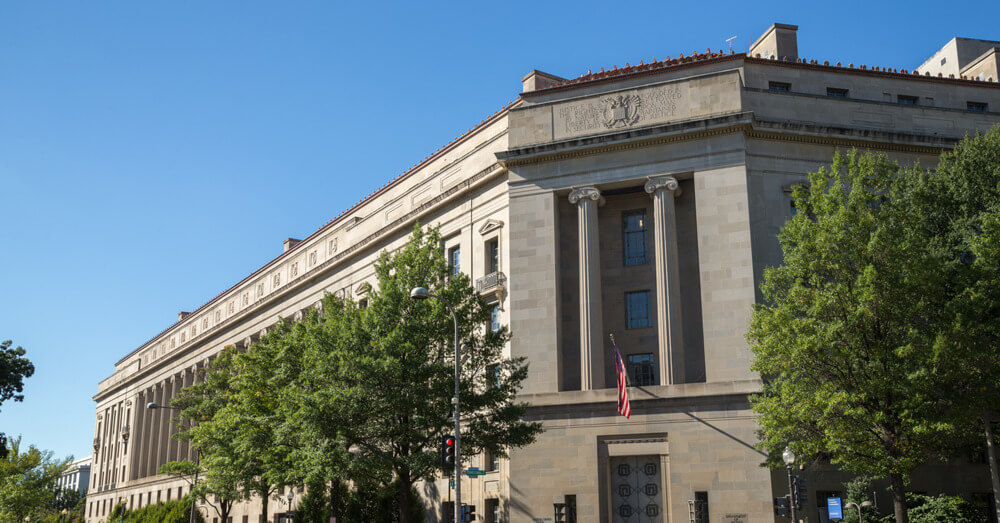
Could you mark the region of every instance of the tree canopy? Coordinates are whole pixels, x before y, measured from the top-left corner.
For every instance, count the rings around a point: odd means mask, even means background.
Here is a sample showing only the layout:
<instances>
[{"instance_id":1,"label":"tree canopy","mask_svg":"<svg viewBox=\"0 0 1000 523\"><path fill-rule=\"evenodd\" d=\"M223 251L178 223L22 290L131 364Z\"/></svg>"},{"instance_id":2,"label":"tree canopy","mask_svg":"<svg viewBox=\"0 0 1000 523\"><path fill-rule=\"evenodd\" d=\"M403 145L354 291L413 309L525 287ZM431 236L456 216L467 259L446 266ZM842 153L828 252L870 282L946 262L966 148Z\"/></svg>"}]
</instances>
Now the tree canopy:
<instances>
[{"instance_id":1,"label":"tree canopy","mask_svg":"<svg viewBox=\"0 0 1000 523\"><path fill-rule=\"evenodd\" d=\"M808 183L793 189L796 213L779 234L785 263L766 270L761 287L763 301L755 306L748 336L755 357L753 368L765 378L764 391L754 399L754 408L760 415L762 445L776 457L787 444L803 456L824 456L852 473L890 479L897 522L907 521L905 486L913 469L929 459L952 456L956 442L982 432L976 421L998 399L1000 368L993 353L1000 335L1000 276L1000 129L967 141L943 156L937 169L903 168L877 153L836 155L831 166L810 174Z\"/></svg>"},{"instance_id":2,"label":"tree canopy","mask_svg":"<svg viewBox=\"0 0 1000 523\"><path fill-rule=\"evenodd\" d=\"M438 447L441 436L453 432L451 399L454 394L454 322L444 299L455 308L460 341L468 345L461 360L462 454L466 458L485 451L502 457L508 448L529 444L542 428L521 419L527 407L515 399L528 370L524 359L504 358L503 349L510 336L506 328L490 328L492 308L475 292L467 275L452 273L444 258L438 230L415 227L408 242L395 252L382 252L374 266L375 277L362 301L326 294L321 311L310 310L300 322L281 321L244 352L235 351L214 363L204 383L215 382L220 392L206 395L194 387L177 401L183 416L199 422L187 434L202 452L205 468L232 469L233 459L213 460L212 454L225 455L216 441L222 434L245 454L251 452L258 458L253 474L272 485L329 484L334 492L342 480L357 485L378 485L395 488L397 520L409 522L414 502L411 488L416 481L431 479L443 473ZM427 287L441 299L413 301L409 291L418 286Z\"/></svg>"}]
</instances>

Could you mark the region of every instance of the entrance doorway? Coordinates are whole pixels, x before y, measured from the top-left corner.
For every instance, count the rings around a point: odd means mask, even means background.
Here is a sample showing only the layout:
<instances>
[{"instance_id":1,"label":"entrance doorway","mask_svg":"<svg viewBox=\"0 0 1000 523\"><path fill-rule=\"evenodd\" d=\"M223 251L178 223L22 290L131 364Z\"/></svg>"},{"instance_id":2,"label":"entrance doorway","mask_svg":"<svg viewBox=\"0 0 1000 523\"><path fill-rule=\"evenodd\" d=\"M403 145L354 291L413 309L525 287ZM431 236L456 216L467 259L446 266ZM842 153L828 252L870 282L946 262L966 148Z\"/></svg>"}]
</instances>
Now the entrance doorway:
<instances>
[{"instance_id":1,"label":"entrance doorway","mask_svg":"<svg viewBox=\"0 0 1000 523\"><path fill-rule=\"evenodd\" d=\"M611 477L610 486L613 523L664 523L664 514L662 486L662 474L660 456L649 455L647 456L621 456L609 458Z\"/></svg>"}]
</instances>

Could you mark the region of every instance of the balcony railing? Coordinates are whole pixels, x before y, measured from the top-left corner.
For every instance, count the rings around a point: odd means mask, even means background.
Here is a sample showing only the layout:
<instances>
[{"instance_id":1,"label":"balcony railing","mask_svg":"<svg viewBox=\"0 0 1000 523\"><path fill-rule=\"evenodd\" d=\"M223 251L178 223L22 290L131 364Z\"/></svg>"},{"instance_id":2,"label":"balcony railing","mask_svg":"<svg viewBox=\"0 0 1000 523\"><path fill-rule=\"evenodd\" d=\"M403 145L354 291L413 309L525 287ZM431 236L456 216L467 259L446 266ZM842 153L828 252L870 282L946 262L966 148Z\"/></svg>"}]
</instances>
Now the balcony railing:
<instances>
[{"instance_id":1,"label":"balcony railing","mask_svg":"<svg viewBox=\"0 0 1000 523\"><path fill-rule=\"evenodd\" d=\"M493 291L499 288L500 289L504 288L506 284L506 277L503 272L498 271L486 275L476 280L476 288L477 292L482 293Z\"/></svg>"}]
</instances>

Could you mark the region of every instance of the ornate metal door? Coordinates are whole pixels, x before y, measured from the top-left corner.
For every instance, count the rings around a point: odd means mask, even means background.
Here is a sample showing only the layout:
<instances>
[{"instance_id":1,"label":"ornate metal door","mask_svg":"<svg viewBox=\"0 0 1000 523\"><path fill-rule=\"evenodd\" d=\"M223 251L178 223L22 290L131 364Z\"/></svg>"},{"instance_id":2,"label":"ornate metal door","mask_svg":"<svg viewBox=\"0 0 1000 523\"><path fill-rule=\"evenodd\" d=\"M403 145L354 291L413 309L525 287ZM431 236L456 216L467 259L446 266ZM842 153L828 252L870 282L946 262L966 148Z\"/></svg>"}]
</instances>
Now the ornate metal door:
<instances>
[{"instance_id":1,"label":"ornate metal door","mask_svg":"<svg viewBox=\"0 0 1000 523\"><path fill-rule=\"evenodd\" d=\"M650 456L634 456L614 457L610 459L611 473L611 487L612 521L616 523L664 523L662 498L662 475L659 456Z\"/></svg>"}]
</instances>

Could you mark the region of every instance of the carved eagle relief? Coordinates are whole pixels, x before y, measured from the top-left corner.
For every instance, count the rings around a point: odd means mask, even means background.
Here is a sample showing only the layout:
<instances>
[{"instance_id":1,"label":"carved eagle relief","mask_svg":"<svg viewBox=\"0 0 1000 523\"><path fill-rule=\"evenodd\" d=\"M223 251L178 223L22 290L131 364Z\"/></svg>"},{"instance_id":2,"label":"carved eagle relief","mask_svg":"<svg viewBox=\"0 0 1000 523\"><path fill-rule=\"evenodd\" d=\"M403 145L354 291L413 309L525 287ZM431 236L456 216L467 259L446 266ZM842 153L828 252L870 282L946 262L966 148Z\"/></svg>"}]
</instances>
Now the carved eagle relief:
<instances>
[{"instance_id":1,"label":"carved eagle relief","mask_svg":"<svg viewBox=\"0 0 1000 523\"><path fill-rule=\"evenodd\" d=\"M639 109L642 102L639 95L620 95L607 98L601 101L605 104L603 114L605 127L611 129L631 126L639 120Z\"/></svg>"}]
</instances>

